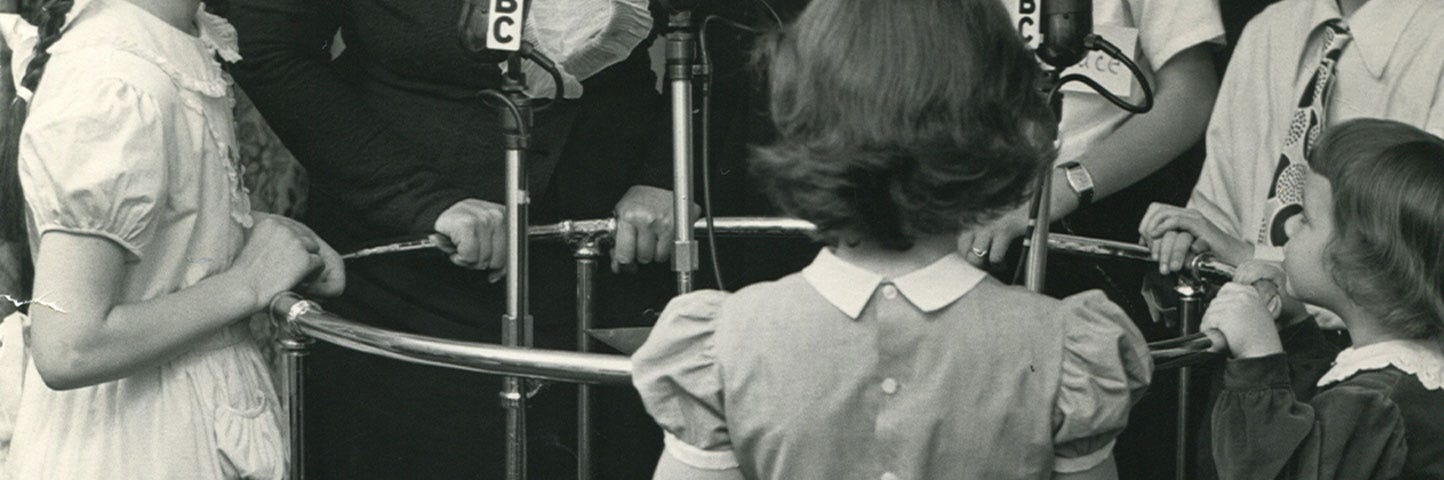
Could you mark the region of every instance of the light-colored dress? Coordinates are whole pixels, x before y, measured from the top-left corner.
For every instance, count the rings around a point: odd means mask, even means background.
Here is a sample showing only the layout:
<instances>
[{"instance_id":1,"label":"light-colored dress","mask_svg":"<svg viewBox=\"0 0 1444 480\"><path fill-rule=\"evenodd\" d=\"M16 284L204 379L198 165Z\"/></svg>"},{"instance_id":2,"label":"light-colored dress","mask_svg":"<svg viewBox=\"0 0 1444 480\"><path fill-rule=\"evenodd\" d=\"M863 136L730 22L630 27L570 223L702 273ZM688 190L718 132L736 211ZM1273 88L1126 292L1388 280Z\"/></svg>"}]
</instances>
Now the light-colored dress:
<instances>
[{"instance_id":1,"label":"light-colored dress","mask_svg":"<svg viewBox=\"0 0 1444 480\"><path fill-rule=\"evenodd\" d=\"M1142 395L1153 369L1144 340L1127 316L1097 290L1059 301L999 283L953 254L912 273L891 280L850 264L823 250L810 267L775 282L752 285L734 294L706 290L676 298L668 307L644 346L633 356L634 382L647 409L665 431L665 453L694 468L718 470L737 468L748 479L807 480L1047 479L1054 473L1086 471L1109 459L1115 437L1124 428L1130 406Z\"/></svg>"},{"instance_id":2,"label":"light-colored dress","mask_svg":"<svg viewBox=\"0 0 1444 480\"><path fill-rule=\"evenodd\" d=\"M230 82L215 57L237 60L234 31L222 19L198 11L199 36L186 34L124 0L77 1L62 38L50 48L52 56L34 97L21 140L20 170L29 210L32 249L43 232L63 231L108 238L125 249L128 265L118 301L137 302L180 290L228 268L241 248L252 216L236 170ZM250 478L271 479L284 476L286 450L280 425L278 401L264 361L244 322L237 322L164 364L112 382L66 391L50 391L31 366L24 379L8 464L0 477L18 480L89 480L112 479L181 480ZM25 36L8 17L7 36ZM180 321L188 312L173 312Z\"/></svg>"}]
</instances>

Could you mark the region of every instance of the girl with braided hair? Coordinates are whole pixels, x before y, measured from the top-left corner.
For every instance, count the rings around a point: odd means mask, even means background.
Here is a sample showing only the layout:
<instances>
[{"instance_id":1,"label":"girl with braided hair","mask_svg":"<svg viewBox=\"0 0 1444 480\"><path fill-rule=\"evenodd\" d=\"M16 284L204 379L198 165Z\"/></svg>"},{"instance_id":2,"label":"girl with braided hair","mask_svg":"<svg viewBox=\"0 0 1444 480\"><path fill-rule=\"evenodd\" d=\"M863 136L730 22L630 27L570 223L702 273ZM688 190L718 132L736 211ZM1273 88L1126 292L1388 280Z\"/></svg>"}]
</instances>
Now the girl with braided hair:
<instances>
[{"instance_id":1,"label":"girl with braided hair","mask_svg":"<svg viewBox=\"0 0 1444 480\"><path fill-rule=\"evenodd\" d=\"M45 0L30 17L0 14L0 30L13 50L17 100L5 108L10 120L0 139L0 229L8 242L24 238L35 262L28 315L9 318L25 325L25 368L7 463L0 467L0 479L282 479L287 452L278 418L279 403L266 366L244 320L265 307L274 294L297 287L313 295L337 295L345 284L337 253L301 224L251 211L237 168L230 82L219 61L236 62L235 31L225 21L204 11L199 0Z\"/></svg>"}]
</instances>

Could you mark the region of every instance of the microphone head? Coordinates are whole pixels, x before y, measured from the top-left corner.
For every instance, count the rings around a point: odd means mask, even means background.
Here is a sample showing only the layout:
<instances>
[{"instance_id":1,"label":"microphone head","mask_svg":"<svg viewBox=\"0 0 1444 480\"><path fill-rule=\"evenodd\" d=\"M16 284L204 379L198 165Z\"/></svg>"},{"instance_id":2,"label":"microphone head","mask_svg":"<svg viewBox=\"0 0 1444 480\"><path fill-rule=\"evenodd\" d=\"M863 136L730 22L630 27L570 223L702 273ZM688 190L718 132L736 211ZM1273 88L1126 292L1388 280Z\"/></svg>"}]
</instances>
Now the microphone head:
<instances>
[{"instance_id":1,"label":"microphone head","mask_svg":"<svg viewBox=\"0 0 1444 480\"><path fill-rule=\"evenodd\" d=\"M1058 69L1066 68L1078 63L1085 57L1088 51L1086 40L1093 30L1092 0L1042 0L1040 9L1041 19L1040 31L1043 37L1042 44L1038 47L1037 54L1045 63Z\"/></svg>"}]
</instances>

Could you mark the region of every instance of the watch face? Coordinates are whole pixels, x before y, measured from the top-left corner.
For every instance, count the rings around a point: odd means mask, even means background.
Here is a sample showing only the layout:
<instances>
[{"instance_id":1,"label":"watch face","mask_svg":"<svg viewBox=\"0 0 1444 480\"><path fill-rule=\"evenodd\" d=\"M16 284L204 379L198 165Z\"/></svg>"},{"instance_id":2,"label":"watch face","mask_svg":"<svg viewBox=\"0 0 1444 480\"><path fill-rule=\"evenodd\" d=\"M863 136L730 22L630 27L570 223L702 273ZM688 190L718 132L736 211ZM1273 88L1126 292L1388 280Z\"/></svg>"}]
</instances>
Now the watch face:
<instances>
[{"instance_id":1,"label":"watch face","mask_svg":"<svg viewBox=\"0 0 1444 480\"><path fill-rule=\"evenodd\" d=\"M1072 187L1078 191L1090 190L1094 187L1091 177L1081 166L1075 164L1068 167L1066 171L1066 175Z\"/></svg>"}]
</instances>

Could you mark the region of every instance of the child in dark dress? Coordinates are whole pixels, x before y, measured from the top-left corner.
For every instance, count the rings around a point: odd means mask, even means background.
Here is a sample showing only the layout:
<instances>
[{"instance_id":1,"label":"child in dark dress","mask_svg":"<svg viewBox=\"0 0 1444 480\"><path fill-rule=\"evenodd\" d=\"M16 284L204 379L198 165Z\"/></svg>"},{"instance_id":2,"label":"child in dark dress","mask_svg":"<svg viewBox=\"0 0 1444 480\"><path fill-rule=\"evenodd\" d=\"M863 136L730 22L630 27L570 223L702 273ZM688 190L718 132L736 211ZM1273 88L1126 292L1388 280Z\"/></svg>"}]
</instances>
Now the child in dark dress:
<instances>
[{"instance_id":1,"label":"child in dark dress","mask_svg":"<svg viewBox=\"0 0 1444 480\"><path fill-rule=\"evenodd\" d=\"M1226 367L1223 393L1213 412L1213 450L1221 479L1444 479L1444 260L1444 140L1405 124L1382 120L1356 120L1341 124L1323 136L1304 189L1304 212L1291 228L1282 271L1254 264L1242 266L1233 284L1224 287L1203 319L1203 327L1234 356ZM1290 295L1341 314L1354 345L1339 354L1332 367L1317 383L1322 390L1307 403L1298 402L1289 386L1289 373L1273 321L1256 290L1247 286L1260 279L1274 280Z\"/></svg>"}]
</instances>

